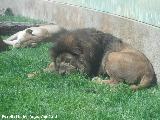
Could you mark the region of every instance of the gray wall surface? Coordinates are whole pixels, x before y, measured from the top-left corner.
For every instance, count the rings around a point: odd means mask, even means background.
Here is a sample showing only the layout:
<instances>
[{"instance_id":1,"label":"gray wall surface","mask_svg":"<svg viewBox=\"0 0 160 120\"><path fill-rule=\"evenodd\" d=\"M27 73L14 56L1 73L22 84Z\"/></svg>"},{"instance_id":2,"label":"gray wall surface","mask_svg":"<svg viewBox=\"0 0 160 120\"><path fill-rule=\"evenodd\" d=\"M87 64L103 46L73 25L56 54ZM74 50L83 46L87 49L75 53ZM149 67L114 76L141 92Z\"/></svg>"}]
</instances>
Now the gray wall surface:
<instances>
[{"instance_id":1,"label":"gray wall surface","mask_svg":"<svg viewBox=\"0 0 160 120\"><path fill-rule=\"evenodd\" d=\"M10 7L16 15L20 15L36 19L44 20L49 22L53 22L63 27L70 29L82 28L87 27L94 27L105 32L111 33L112 34L122 39L144 53L149 59L153 65L154 68L158 78L159 83L160 81L160 44L159 40L160 38L160 28L149 25L132 20L110 14L103 13L94 11L86 8L81 8L81 7L64 4L59 3L52 0L0 0L0 8L3 8Z\"/></svg>"},{"instance_id":2,"label":"gray wall surface","mask_svg":"<svg viewBox=\"0 0 160 120\"><path fill-rule=\"evenodd\" d=\"M160 0L53 0L59 2L66 4L64 3L80 6L96 10L97 11L102 11L106 13L110 13L118 15L128 17L126 18L131 18L139 21L143 21L143 22L157 26L159 26L160 28Z\"/></svg>"}]
</instances>

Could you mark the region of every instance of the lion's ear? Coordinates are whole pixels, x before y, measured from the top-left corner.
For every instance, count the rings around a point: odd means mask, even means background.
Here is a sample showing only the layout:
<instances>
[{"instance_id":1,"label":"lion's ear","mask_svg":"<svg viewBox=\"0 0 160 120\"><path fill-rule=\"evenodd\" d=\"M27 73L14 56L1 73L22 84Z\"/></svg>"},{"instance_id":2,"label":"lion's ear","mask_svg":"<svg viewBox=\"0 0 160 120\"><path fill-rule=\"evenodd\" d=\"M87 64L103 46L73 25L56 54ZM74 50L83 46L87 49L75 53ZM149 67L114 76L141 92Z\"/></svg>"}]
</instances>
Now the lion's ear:
<instances>
[{"instance_id":1,"label":"lion's ear","mask_svg":"<svg viewBox=\"0 0 160 120\"><path fill-rule=\"evenodd\" d=\"M27 33L32 34L33 31L31 29L27 29L26 32Z\"/></svg>"}]
</instances>

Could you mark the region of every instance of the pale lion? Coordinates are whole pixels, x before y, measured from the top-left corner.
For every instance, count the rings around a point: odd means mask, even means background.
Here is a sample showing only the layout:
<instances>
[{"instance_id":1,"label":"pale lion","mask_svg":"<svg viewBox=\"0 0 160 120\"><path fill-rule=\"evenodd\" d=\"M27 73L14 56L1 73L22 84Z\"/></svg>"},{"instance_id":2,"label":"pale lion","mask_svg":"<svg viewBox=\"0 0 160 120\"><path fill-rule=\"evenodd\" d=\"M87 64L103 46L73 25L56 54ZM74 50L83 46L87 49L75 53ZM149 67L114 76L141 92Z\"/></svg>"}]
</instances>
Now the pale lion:
<instances>
[{"instance_id":1,"label":"pale lion","mask_svg":"<svg viewBox=\"0 0 160 120\"><path fill-rule=\"evenodd\" d=\"M59 27L61 26L55 25L42 25L44 26L35 27L31 27L26 29L22 31L20 31L13 35L8 38L9 39L3 40L6 44L11 45L16 48L25 47L33 47L37 45L37 43L41 42L45 42L49 41L53 34L57 32L58 32L64 28Z\"/></svg>"}]
</instances>

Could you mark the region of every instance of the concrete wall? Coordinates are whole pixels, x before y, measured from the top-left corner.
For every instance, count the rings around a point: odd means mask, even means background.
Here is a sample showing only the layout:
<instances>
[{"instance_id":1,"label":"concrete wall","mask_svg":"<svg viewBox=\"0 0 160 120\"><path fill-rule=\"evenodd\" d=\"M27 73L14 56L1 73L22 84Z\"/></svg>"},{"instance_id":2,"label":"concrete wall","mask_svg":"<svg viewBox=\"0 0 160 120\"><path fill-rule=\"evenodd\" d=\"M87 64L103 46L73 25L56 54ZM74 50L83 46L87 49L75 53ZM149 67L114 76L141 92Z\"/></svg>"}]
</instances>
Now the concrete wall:
<instances>
[{"instance_id":1,"label":"concrete wall","mask_svg":"<svg viewBox=\"0 0 160 120\"><path fill-rule=\"evenodd\" d=\"M159 83L160 81L160 41L159 43L160 35L160 28L145 24L118 16L116 16L109 14L97 12L96 11L83 8L77 6L73 6L64 4L61 4L51 0L1 0L0 3L0 8L8 7L12 8L14 13L17 15L21 15L26 16L31 18L44 20L50 22L54 22L61 26L71 29L87 27L94 27L105 32L108 32L122 39L141 51L148 57L151 62L152 63L157 75Z\"/></svg>"},{"instance_id":2,"label":"concrete wall","mask_svg":"<svg viewBox=\"0 0 160 120\"><path fill-rule=\"evenodd\" d=\"M94 9L97 11L102 11L106 13L112 13L117 15L124 16L128 18L136 19L136 20L145 22L153 25L158 26L160 27L160 0L54 0L54 1L71 4L80 6L89 8Z\"/></svg>"}]
</instances>

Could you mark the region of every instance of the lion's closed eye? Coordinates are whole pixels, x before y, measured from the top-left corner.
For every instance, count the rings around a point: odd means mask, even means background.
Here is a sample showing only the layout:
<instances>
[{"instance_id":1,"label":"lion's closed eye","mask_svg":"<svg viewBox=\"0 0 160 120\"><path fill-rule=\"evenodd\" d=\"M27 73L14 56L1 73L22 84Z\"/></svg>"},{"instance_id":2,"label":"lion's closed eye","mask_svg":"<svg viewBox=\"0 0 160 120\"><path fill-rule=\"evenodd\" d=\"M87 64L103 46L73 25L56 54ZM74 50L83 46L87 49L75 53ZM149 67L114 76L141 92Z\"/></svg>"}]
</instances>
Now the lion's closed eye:
<instances>
[{"instance_id":1,"label":"lion's closed eye","mask_svg":"<svg viewBox=\"0 0 160 120\"><path fill-rule=\"evenodd\" d=\"M71 62L71 58L66 58L65 61L66 63L70 63Z\"/></svg>"}]
</instances>

